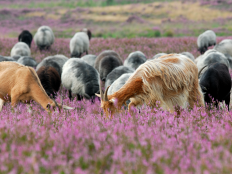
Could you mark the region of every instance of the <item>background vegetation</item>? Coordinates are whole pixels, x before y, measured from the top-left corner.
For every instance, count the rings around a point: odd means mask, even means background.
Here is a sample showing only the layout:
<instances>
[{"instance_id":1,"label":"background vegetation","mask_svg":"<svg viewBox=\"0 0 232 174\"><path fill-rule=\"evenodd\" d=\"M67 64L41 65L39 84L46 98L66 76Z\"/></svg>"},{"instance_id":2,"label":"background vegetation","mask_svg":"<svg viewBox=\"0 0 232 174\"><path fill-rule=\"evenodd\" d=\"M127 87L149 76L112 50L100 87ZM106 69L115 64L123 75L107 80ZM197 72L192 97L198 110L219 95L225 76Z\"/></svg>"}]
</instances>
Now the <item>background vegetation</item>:
<instances>
[{"instance_id":1,"label":"background vegetation","mask_svg":"<svg viewBox=\"0 0 232 174\"><path fill-rule=\"evenodd\" d=\"M94 37L113 38L156 37L169 37L192 36L197 36L202 32L208 29L214 30L218 36L229 36L232 31L231 21L232 17L232 6L230 1L220 1L210 0L206 1L194 0L189 1L185 0L179 1L175 1L167 0L163 1L159 0L129 0L125 1L121 0L84 0L80 1L68 0L52 0L46 1L40 0L36 1L28 0L0 1L0 36L5 37L15 37L24 29L28 29L34 33L40 25L47 25L51 26L55 33L56 37L63 38L69 38L82 28L86 27L92 30Z\"/></svg>"}]
</instances>

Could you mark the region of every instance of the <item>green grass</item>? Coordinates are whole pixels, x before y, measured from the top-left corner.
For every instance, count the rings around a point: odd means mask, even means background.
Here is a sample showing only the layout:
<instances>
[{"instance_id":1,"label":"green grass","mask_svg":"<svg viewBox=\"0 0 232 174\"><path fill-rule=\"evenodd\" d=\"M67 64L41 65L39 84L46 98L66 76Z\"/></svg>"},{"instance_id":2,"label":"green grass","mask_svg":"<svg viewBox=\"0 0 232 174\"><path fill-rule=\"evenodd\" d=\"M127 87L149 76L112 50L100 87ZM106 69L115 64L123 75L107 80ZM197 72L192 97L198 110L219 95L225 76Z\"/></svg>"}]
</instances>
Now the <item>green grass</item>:
<instances>
[{"instance_id":1,"label":"green grass","mask_svg":"<svg viewBox=\"0 0 232 174\"><path fill-rule=\"evenodd\" d=\"M144 1L139 0L135 2L136 1L129 1L127 0L119 2L115 2L115 0L101 0L97 1L92 0L82 1L84 0L74 1L75 0L67 2L66 0L58 0L60 1L48 2L28 2L23 4L21 3L18 4L17 2L13 4L10 4L6 6L2 5L0 8L10 8L14 9L25 8L54 8L56 7L69 8L71 9L79 7L100 7L116 5L122 5L138 3L143 3L160 2L164 2L161 0L142 0ZM165 0L168 1L172 1L170 0Z\"/></svg>"}]
</instances>

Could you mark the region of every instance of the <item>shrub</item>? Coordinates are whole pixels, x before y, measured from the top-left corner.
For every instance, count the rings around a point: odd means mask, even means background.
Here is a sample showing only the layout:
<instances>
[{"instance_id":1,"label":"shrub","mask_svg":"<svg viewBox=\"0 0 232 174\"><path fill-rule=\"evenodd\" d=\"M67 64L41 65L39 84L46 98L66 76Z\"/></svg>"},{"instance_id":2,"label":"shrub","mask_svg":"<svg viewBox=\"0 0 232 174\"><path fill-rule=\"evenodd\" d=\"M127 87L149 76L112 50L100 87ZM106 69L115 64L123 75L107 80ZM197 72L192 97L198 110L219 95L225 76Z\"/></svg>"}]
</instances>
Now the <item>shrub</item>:
<instances>
[{"instance_id":1,"label":"shrub","mask_svg":"<svg viewBox=\"0 0 232 174\"><path fill-rule=\"evenodd\" d=\"M164 36L169 37L173 37L174 36L174 32L171 30L167 30L164 35Z\"/></svg>"}]
</instances>

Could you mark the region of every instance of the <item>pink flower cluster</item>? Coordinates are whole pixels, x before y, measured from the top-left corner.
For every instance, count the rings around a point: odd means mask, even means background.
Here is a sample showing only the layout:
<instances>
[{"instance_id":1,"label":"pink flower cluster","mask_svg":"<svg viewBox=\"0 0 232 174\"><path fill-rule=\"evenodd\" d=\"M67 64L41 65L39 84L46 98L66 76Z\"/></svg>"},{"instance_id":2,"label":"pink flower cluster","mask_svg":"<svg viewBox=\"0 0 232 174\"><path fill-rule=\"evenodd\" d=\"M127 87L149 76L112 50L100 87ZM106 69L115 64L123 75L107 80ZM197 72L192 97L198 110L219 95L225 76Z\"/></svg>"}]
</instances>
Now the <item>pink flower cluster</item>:
<instances>
[{"instance_id":1,"label":"pink flower cluster","mask_svg":"<svg viewBox=\"0 0 232 174\"><path fill-rule=\"evenodd\" d=\"M107 119L102 112L100 106L100 102L96 99L94 104L86 100L82 101L75 101L70 102L64 89L59 91L57 102L60 102L62 94L65 104L75 108L73 111L65 111L48 113L42 109L42 107L35 103L31 104L32 111L30 114L26 105L20 103L13 109L8 102L0 113L0 173L76 173L80 174L91 173L144 173L148 174L159 173L173 174L186 173L231 173L232 153L232 111L228 112L227 109L216 110L206 113L204 108L195 108L190 111L183 111L180 117L165 111L159 110L155 111L149 108L143 107L132 115L123 109L111 119ZM148 59L160 52L165 52L167 53L188 51L197 56L196 38L162 38L158 39L139 38L135 39L95 39L91 40L90 53L98 55L102 50L112 49L119 53L124 60L130 52L138 50L143 51ZM50 51L45 51L41 52L32 45L32 56L38 61L49 55L60 54L69 55L68 40L60 39L56 39ZM2 55L9 56L12 46L17 42L16 39L0 39L0 51Z\"/></svg>"}]
</instances>

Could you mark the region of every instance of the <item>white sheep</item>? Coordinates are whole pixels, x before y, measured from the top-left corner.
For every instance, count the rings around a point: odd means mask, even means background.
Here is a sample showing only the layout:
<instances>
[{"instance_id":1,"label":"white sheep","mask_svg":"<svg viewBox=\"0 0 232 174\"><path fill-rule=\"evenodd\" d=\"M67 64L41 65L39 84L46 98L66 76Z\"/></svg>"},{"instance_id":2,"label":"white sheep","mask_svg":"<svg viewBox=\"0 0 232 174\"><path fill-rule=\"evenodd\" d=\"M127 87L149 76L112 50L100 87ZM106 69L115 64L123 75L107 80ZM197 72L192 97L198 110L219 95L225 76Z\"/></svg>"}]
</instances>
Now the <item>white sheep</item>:
<instances>
[{"instance_id":1,"label":"white sheep","mask_svg":"<svg viewBox=\"0 0 232 174\"><path fill-rule=\"evenodd\" d=\"M167 53L159 53L155 55L149 60L152 60L160 57L164 55L167 55Z\"/></svg>"},{"instance_id":2,"label":"white sheep","mask_svg":"<svg viewBox=\"0 0 232 174\"><path fill-rule=\"evenodd\" d=\"M34 41L37 46L40 50L45 49L51 48L50 47L54 42L55 38L54 34L52 30L49 26L42 26L40 27L39 27L34 37Z\"/></svg>"},{"instance_id":3,"label":"white sheep","mask_svg":"<svg viewBox=\"0 0 232 174\"><path fill-rule=\"evenodd\" d=\"M109 86L123 74L128 73L133 73L135 70L133 68L124 66L119 66L117 67L110 72L107 76L105 82L105 88L107 88Z\"/></svg>"},{"instance_id":4,"label":"white sheep","mask_svg":"<svg viewBox=\"0 0 232 174\"><path fill-rule=\"evenodd\" d=\"M111 84L108 90L108 95L111 95L116 92L121 88L122 88L122 86L126 83L129 78L133 73L126 73L124 74L123 74ZM129 104L130 100L128 100L126 101L127 105Z\"/></svg>"},{"instance_id":5,"label":"white sheep","mask_svg":"<svg viewBox=\"0 0 232 174\"><path fill-rule=\"evenodd\" d=\"M31 51L29 47L26 43L22 42L18 42L18 44L17 42L11 50L11 57L16 56L31 56Z\"/></svg>"},{"instance_id":6,"label":"white sheep","mask_svg":"<svg viewBox=\"0 0 232 174\"><path fill-rule=\"evenodd\" d=\"M79 101L83 97L87 99L92 99L99 90L99 74L96 69L91 66L81 59L71 58L64 64L61 78L62 84L68 91L69 89L69 97L71 101L72 95L73 94L77 94L78 99Z\"/></svg>"},{"instance_id":7,"label":"white sheep","mask_svg":"<svg viewBox=\"0 0 232 174\"><path fill-rule=\"evenodd\" d=\"M126 73L124 74L123 74L111 84L108 91L108 95L111 95L119 90L126 82L133 73Z\"/></svg>"},{"instance_id":8,"label":"white sheep","mask_svg":"<svg viewBox=\"0 0 232 174\"><path fill-rule=\"evenodd\" d=\"M124 66L132 68L136 70L141 64L145 63L147 59L145 55L140 51L137 51L130 53L126 60L124 62Z\"/></svg>"},{"instance_id":9,"label":"white sheep","mask_svg":"<svg viewBox=\"0 0 232 174\"><path fill-rule=\"evenodd\" d=\"M94 67L95 63L95 61L97 57L96 55L95 55L90 54L86 55L80 58L83 60L87 63L93 67Z\"/></svg>"},{"instance_id":10,"label":"white sheep","mask_svg":"<svg viewBox=\"0 0 232 174\"><path fill-rule=\"evenodd\" d=\"M220 44L215 45L214 49L226 55L227 57L228 55L232 57L232 40L230 39L225 39L223 40L219 43Z\"/></svg>"},{"instance_id":11,"label":"white sheep","mask_svg":"<svg viewBox=\"0 0 232 174\"><path fill-rule=\"evenodd\" d=\"M194 58L193 54L192 54L189 52L181 52L183 53L179 53L186 56L192 60L194 62L195 62L195 58Z\"/></svg>"},{"instance_id":12,"label":"white sheep","mask_svg":"<svg viewBox=\"0 0 232 174\"><path fill-rule=\"evenodd\" d=\"M208 47L215 45L216 45L216 33L215 35L214 31L210 30L208 30L198 36L197 41L198 51L202 54L204 54L207 49L208 51Z\"/></svg>"},{"instance_id":13,"label":"white sheep","mask_svg":"<svg viewBox=\"0 0 232 174\"><path fill-rule=\"evenodd\" d=\"M71 57L73 57L80 58L83 53L86 52L86 54L88 54L89 46L89 38L86 32L77 32L70 41L70 47Z\"/></svg>"}]
</instances>

